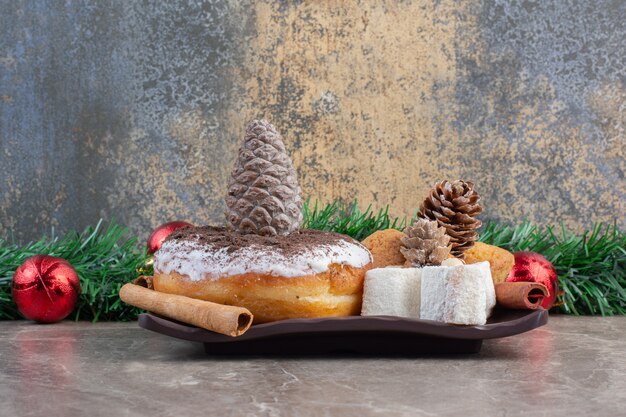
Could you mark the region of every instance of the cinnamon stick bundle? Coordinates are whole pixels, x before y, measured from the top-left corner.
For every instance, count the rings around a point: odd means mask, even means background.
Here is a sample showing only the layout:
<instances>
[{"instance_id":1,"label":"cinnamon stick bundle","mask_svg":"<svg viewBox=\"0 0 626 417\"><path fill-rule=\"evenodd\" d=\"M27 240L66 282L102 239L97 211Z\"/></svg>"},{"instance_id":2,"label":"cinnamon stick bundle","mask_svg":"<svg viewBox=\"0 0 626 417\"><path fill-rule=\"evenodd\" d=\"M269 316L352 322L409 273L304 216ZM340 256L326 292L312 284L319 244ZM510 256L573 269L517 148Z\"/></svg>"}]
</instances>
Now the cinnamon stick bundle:
<instances>
[{"instance_id":1,"label":"cinnamon stick bundle","mask_svg":"<svg viewBox=\"0 0 626 417\"><path fill-rule=\"evenodd\" d=\"M498 306L511 309L529 309L533 310L539 308L544 298L548 296L549 292L545 286L541 284L530 282L503 282L495 285L496 298Z\"/></svg>"},{"instance_id":2,"label":"cinnamon stick bundle","mask_svg":"<svg viewBox=\"0 0 626 417\"><path fill-rule=\"evenodd\" d=\"M128 283L120 289L120 298L126 303L145 310L188 324L233 337L241 335L247 331L252 324L253 316L250 311L242 307L224 305L173 294L162 293L142 286Z\"/></svg>"}]
</instances>

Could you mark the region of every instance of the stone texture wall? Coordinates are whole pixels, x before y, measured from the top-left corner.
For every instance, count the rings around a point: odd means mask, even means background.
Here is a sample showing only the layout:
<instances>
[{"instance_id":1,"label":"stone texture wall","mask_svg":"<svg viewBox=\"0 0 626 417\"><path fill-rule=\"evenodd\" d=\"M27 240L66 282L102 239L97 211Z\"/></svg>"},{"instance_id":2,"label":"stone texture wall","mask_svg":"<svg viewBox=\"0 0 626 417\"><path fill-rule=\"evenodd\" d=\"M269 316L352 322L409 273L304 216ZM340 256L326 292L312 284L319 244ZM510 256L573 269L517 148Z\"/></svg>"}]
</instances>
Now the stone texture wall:
<instances>
[{"instance_id":1,"label":"stone texture wall","mask_svg":"<svg viewBox=\"0 0 626 417\"><path fill-rule=\"evenodd\" d=\"M131 2L121 1L56 2L0 0L0 166L2 170L0 209L1 234L23 240L37 237L44 231L77 228L113 217L144 237L160 222L182 218L196 223L223 222L223 192L247 121L262 116L272 121L282 133L296 165L304 194L327 201L338 196L380 206L391 204L395 215L411 215L431 184L442 178L473 179L484 198L485 217L513 223L524 217L543 224L561 221L578 230L597 220L615 221L625 229L626 1L381 1L213 2Z\"/></svg>"}]
</instances>

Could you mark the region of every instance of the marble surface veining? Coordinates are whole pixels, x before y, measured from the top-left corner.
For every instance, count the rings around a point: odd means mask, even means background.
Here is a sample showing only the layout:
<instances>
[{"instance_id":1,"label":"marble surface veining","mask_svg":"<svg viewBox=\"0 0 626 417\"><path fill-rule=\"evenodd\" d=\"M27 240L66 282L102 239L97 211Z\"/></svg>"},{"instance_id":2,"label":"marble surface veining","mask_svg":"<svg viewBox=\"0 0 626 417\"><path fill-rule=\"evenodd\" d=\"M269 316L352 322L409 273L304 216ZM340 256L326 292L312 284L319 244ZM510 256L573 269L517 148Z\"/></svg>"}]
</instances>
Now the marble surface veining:
<instances>
[{"instance_id":1,"label":"marble surface veining","mask_svg":"<svg viewBox=\"0 0 626 417\"><path fill-rule=\"evenodd\" d=\"M38 325L28 322L0 322L0 414L4 416L208 416L448 416L619 416L626 410L626 318L568 317L556 316L544 327L522 335L485 342L480 354L456 356L428 356L413 358L340 356L328 357L210 357L205 355L201 345L170 338L138 328L136 323L64 323L52 325Z\"/></svg>"}]
</instances>

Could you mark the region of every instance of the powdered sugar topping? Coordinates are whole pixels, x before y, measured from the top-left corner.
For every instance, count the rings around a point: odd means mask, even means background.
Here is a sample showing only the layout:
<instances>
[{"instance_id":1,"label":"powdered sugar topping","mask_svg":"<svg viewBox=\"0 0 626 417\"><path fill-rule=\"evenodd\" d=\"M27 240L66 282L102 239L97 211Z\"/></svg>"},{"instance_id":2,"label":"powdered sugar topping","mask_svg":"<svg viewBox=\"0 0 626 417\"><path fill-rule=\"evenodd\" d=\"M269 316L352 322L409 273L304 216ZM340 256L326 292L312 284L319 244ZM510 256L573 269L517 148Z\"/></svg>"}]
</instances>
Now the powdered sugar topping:
<instances>
[{"instance_id":1,"label":"powdered sugar topping","mask_svg":"<svg viewBox=\"0 0 626 417\"><path fill-rule=\"evenodd\" d=\"M172 272L187 276L194 281L205 279L217 279L222 277L250 273L266 274L287 277L295 277L325 272L331 264L346 265L357 268L365 266L372 261L371 253L356 241L334 239L330 244L316 244L294 252L286 252L276 247L257 245L230 248L216 246L191 240L167 240L155 254L154 269L159 272L168 274Z\"/></svg>"}]
</instances>

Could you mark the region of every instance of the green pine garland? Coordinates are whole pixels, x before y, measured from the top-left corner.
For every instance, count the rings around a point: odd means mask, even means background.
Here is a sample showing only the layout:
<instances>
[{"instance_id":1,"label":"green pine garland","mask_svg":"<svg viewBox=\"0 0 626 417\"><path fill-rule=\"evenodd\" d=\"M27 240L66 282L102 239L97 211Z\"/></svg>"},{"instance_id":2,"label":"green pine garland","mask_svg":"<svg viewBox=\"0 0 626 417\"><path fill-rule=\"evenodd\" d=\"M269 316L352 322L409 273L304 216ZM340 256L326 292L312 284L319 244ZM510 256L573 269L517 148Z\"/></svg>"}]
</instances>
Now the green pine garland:
<instances>
[{"instance_id":1,"label":"green pine garland","mask_svg":"<svg viewBox=\"0 0 626 417\"><path fill-rule=\"evenodd\" d=\"M562 293L559 297L557 311L577 315L626 315L626 234L613 225L596 224L592 230L579 235L568 232L564 228L540 227L525 222L517 226L511 227L489 222L481 231L481 241L503 247L512 251L528 250L541 253L552 262L558 273ZM27 258L36 254L46 254L64 258L73 265L81 279L81 293L77 307L70 318L97 321L123 321L134 320L139 310L120 302L118 293L121 286L135 278L148 259L145 249L135 237L130 237L126 229L112 221L106 228L101 220L95 227L87 228L83 233L71 232L61 238L52 236L21 246L0 239L0 319L18 319L20 316L11 298L10 285L14 271ZM356 201L349 205L339 200L323 206L306 202L303 209L305 228L338 232L361 240L378 230L390 228L403 229L407 220L389 216L389 207L376 212L369 206L363 211L359 210Z\"/></svg>"},{"instance_id":2,"label":"green pine garland","mask_svg":"<svg viewBox=\"0 0 626 417\"><path fill-rule=\"evenodd\" d=\"M376 212L373 211L370 204L362 213L358 208L356 200L351 204L347 204L341 200L334 201L321 208L318 205L317 200L312 207L310 201L306 200L303 206L303 228L328 231L347 235L361 241L376 231L391 228L403 230L407 220L396 217L392 218L389 214L389 206Z\"/></svg>"},{"instance_id":3,"label":"green pine garland","mask_svg":"<svg viewBox=\"0 0 626 417\"><path fill-rule=\"evenodd\" d=\"M139 310L124 303L119 298L118 293L122 285L134 279L137 275L136 270L144 265L148 257L146 251L139 244L136 238L129 238L126 229L118 225L113 220L106 228L101 220L95 227L89 227L83 233L71 232L62 238L54 237L45 237L20 247L0 239L0 319L17 319L21 317L12 301L10 287L13 273L18 266L28 258L37 254L45 254L63 258L71 263L80 277L81 285L81 294L71 318L98 321L126 321L135 319Z\"/></svg>"},{"instance_id":4,"label":"green pine garland","mask_svg":"<svg viewBox=\"0 0 626 417\"><path fill-rule=\"evenodd\" d=\"M559 278L560 289L563 293L557 301L560 312L577 315L626 315L626 234L613 225L595 224L592 230L579 235L568 232L562 225L557 231L554 227L543 228L524 222L518 226L512 227L489 223L481 233L481 241L513 251L531 251L540 253L553 263Z\"/></svg>"}]
</instances>

